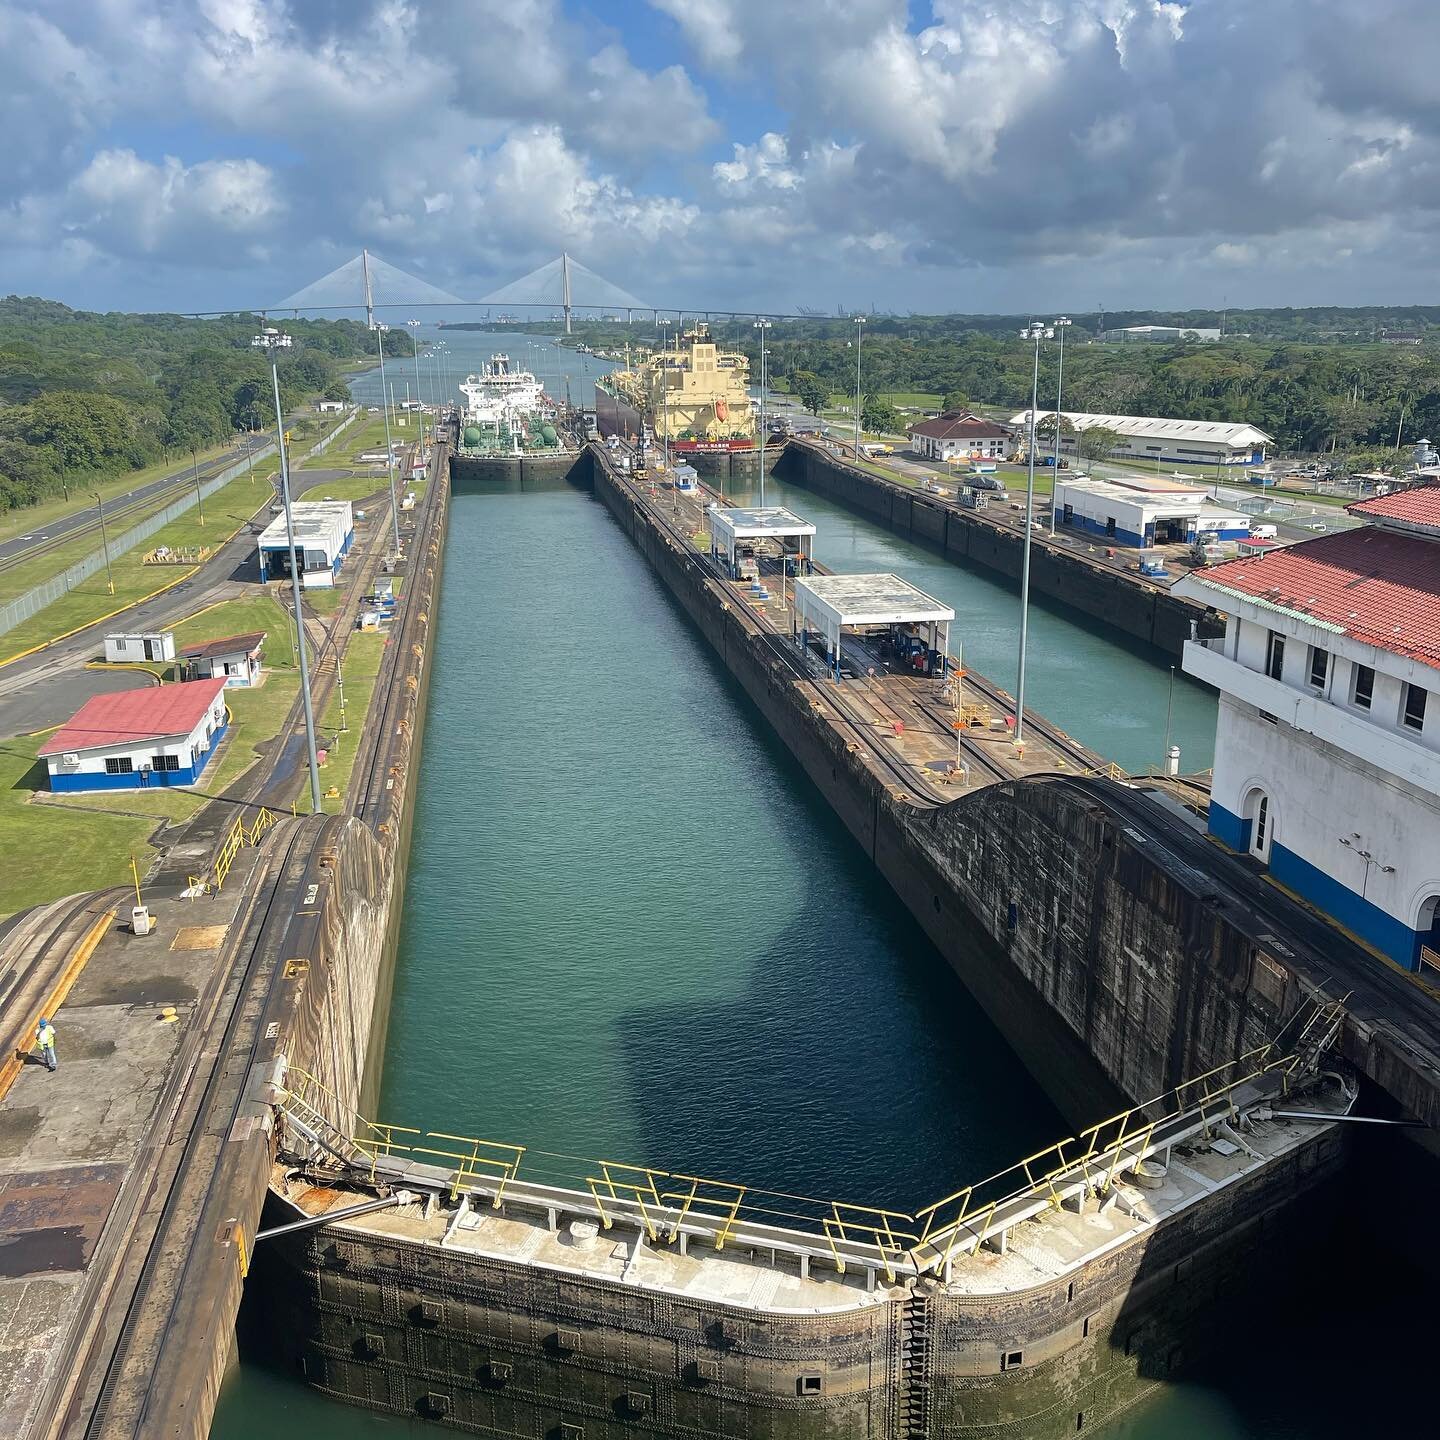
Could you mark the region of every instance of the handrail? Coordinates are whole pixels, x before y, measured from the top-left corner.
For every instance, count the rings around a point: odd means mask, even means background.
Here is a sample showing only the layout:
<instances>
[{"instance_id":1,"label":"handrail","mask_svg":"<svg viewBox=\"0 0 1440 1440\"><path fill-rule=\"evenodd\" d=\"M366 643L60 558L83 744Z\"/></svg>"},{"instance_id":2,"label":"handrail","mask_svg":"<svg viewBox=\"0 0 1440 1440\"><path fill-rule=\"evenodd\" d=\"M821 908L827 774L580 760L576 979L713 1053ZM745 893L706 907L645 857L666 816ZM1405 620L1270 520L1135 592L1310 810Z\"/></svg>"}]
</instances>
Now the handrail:
<instances>
[{"instance_id":1,"label":"handrail","mask_svg":"<svg viewBox=\"0 0 1440 1440\"><path fill-rule=\"evenodd\" d=\"M239 815L221 841L210 866L202 874L188 876L187 893L193 897L222 889L225 880L241 848L258 844L262 837L281 817L262 805L252 822L247 824L244 814Z\"/></svg>"},{"instance_id":2,"label":"handrail","mask_svg":"<svg viewBox=\"0 0 1440 1440\"><path fill-rule=\"evenodd\" d=\"M345 1140L366 1163L372 1183L384 1158L431 1157L443 1161L451 1197L484 1195L497 1210L507 1199L594 1214L606 1230L622 1219L640 1225L651 1244L668 1244L692 1234L704 1235L718 1252L736 1238L746 1245L785 1249L828 1260L840 1275L856 1263L894 1283L898 1274L946 1273L957 1253L973 1253L1017 1224L1060 1206L1078 1193L1107 1193L1125 1169L1234 1115L1241 1087L1260 1087L1250 1094L1289 1093L1297 1072L1313 1074L1337 1030L1343 1002L1327 1000L1300 1011L1283 1028L1297 1032L1289 1049L1278 1038L1184 1082L1150 1101L1129 1107L912 1213L778 1192L640 1165L527 1150L525 1146L373 1122L354 1114L309 1073L291 1068L280 1104L289 1098L323 1116L327 1099ZM559 1179L520 1174L526 1155L564 1163Z\"/></svg>"}]
</instances>

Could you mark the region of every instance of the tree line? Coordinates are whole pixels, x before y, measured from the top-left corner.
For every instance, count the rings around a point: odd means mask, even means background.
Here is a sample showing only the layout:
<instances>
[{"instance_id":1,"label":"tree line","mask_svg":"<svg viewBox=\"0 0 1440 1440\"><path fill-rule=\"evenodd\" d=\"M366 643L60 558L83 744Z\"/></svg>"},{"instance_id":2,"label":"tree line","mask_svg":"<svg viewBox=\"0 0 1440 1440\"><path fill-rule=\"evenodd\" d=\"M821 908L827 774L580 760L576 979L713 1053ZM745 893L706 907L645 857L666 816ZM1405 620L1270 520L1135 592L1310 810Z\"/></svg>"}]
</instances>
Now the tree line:
<instances>
[{"instance_id":1,"label":"tree line","mask_svg":"<svg viewBox=\"0 0 1440 1440\"><path fill-rule=\"evenodd\" d=\"M1372 337L1402 320L1440 340L1433 306L1394 311L1341 310L1230 312L1230 323L1260 322L1310 335L1310 340L1228 337L1219 343L1098 342L1077 322L1066 335L1063 408L1075 411L1250 423L1269 433L1283 453L1333 453L1361 466L1394 460L1398 435L1402 455L1416 438L1440 439L1440 344L1402 346L1379 343ZM767 334L768 368L812 408L823 408L833 395L853 396L856 382L855 341L859 330L865 410L882 419L885 394L916 392L942 397L944 409L978 405L1020 410L1029 406L1034 346L1020 338L1011 317L875 317L860 328L852 318L777 321ZM758 372L758 341L749 323L726 321L712 327L719 344L748 354L753 374ZM578 339L607 346L647 340L649 325L583 325ZM1054 341L1042 344L1039 389L1041 409L1054 409L1059 351ZM1124 312L1106 316L1105 325L1143 321L1197 323L1219 319L1207 312Z\"/></svg>"},{"instance_id":2,"label":"tree line","mask_svg":"<svg viewBox=\"0 0 1440 1440\"><path fill-rule=\"evenodd\" d=\"M204 321L181 316L83 312L42 298L10 296L0 301L0 511L22 507L95 479L111 477L227 440L236 433L274 427L274 403L268 358L250 343L264 321L243 313ZM282 405L288 412L309 397L350 398L340 362L375 354L374 338L362 323L352 320L293 320L280 327L293 337L293 349L281 352L278 370ZM386 351L409 356L414 345L408 332L390 332Z\"/></svg>"}]
</instances>

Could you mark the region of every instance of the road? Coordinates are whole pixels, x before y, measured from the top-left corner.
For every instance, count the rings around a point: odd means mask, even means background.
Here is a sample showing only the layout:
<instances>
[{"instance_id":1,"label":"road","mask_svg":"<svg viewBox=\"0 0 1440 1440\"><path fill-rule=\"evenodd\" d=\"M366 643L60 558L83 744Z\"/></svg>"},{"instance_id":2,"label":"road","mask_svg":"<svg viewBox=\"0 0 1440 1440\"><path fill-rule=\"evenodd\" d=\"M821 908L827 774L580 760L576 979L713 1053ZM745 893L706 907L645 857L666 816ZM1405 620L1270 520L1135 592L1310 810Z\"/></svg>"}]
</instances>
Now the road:
<instances>
[{"instance_id":1,"label":"road","mask_svg":"<svg viewBox=\"0 0 1440 1440\"><path fill-rule=\"evenodd\" d=\"M123 616L87 627L73 636L0 668L0 738L14 737L62 723L92 695L153 684L148 672L124 669L86 669L86 663L100 656L103 635L118 627L130 633L169 629L184 617L209 604L255 593L259 578L253 529L270 518L263 507L246 527L217 550L198 572L160 595L131 607ZM346 475L346 470L320 469L294 472L304 488Z\"/></svg>"},{"instance_id":2,"label":"road","mask_svg":"<svg viewBox=\"0 0 1440 1440\"><path fill-rule=\"evenodd\" d=\"M112 537L139 510L158 508L158 500L177 497L196 482L193 467L186 466L166 476L104 501L103 506L79 509L48 524L0 544L0 572L92 532L99 539L100 529L97 511L102 511ZM198 466L199 479L203 482L239 460L273 442L273 435L247 435L238 446L219 457Z\"/></svg>"}]
</instances>

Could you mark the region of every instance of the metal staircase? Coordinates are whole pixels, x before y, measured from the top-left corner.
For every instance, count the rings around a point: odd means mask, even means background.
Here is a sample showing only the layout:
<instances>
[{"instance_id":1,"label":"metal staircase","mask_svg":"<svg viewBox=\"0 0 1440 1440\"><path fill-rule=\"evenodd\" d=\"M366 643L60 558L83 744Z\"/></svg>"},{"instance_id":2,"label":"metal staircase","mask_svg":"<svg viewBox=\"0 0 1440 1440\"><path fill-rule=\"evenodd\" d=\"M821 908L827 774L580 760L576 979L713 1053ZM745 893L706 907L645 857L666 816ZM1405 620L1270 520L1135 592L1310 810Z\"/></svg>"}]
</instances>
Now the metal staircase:
<instances>
[{"instance_id":1,"label":"metal staircase","mask_svg":"<svg viewBox=\"0 0 1440 1440\"><path fill-rule=\"evenodd\" d=\"M281 1092L276 1105L284 1120L284 1132L281 1139L281 1149L303 1163L316 1163L326 1159L347 1169L371 1169L371 1158L343 1131L301 1094L287 1088Z\"/></svg>"}]
</instances>

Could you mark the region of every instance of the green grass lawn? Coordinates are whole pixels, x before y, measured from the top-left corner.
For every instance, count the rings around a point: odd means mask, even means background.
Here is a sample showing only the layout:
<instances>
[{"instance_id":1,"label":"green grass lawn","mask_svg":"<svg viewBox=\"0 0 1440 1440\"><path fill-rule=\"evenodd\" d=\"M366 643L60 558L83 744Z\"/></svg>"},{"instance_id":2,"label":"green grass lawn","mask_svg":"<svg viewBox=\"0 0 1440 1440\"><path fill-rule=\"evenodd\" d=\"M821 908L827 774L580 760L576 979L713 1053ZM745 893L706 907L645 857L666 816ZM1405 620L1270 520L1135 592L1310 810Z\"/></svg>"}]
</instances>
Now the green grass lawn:
<instances>
[{"instance_id":1,"label":"green grass lawn","mask_svg":"<svg viewBox=\"0 0 1440 1440\"><path fill-rule=\"evenodd\" d=\"M894 406L924 409L939 409L943 399L941 394L921 392L885 392L880 395L880 399Z\"/></svg>"},{"instance_id":2,"label":"green grass lawn","mask_svg":"<svg viewBox=\"0 0 1440 1440\"><path fill-rule=\"evenodd\" d=\"M0 638L1 659L20 653L127 606L188 573L183 567L143 565L143 555L161 543L176 548L221 545L271 499L272 487L259 466L252 477L241 475L205 501L203 526L195 510L171 522L139 546L112 558L115 594L108 593L104 568L37 614Z\"/></svg>"},{"instance_id":3,"label":"green grass lawn","mask_svg":"<svg viewBox=\"0 0 1440 1440\"><path fill-rule=\"evenodd\" d=\"M312 501L330 499L357 502L364 500L383 491L388 493L388 478L383 471L376 473L362 472L312 486L301 493L297 499ZM397 476L397 490L401 486Z\"/></svg>"},{"instance_id":4,"label":"green grass lawn","mask_svg":"<svg viewBox=\"0 0 1440 1440\"><path fill-rule=\"evenodd\" d=\"M0 853L6 857L0 868L0 916L72 893L122 883L130 879L129 856L135 855L143 873L151 858L146 839L155 828L156 819L143 815L70 813L54 805L31 802L35 792L46 790L46 766L35 757L46 736L35 736L0 742Z\"/></svg>"},{"instance_id":5,"label":"green grass lawn","mask_svg":"<svg viewBox=\"0 0 1440 1440\"><path fill-rule=\"evenodd\" d=\"M126 811L178 822L190 818L208 798L224 791L256 761L256 747L276 737L299 691L298 671L289 635L292 627L288 612L269 595L260 594L209 607L175 626L177 649L224 636L258 630L266 631L264 646L265 684L255 688L230 688L224 693L232 724L220 753L206 768L197 787L183 789L63 795L46 802L45 809L60 807L96 813Z\"/></svg>"},{"instance_id":6,"label":"green grass lawn","mask_svg":"<svg viewBox=\"0 0 1440 1440\"><path fill-rule=\"evenodd\" d=\"M299 469L330 468L342 469L358 464L358 457L362 452L375 451L383 452L385 447L385 430L383 416L367 416L355 424L335 443L323 453L302 463ZM399 441L414 437L416 431L413 425L397 429L392 425L392 440Z\"/></svg>"},{"instance_id":7,"label":"green grass lawn","mask_svg":"<svg viewBox=\"0 0 1440 1440\"><path fill-rule=\"evenodd\" d=\"M322 716L317 719L318 739L329 742L326 763L320 773L324 808L336 811L347 790L364 721L375 690L378 675L388 637L377 632L357 632L351 638L342 668L345 702L342 712L348 729L341 731L342 713L339 686L333 692ZM310 813L311 808L308 781L302 774L297 808L300 813Z\"/></svg>"}]
</instances>

